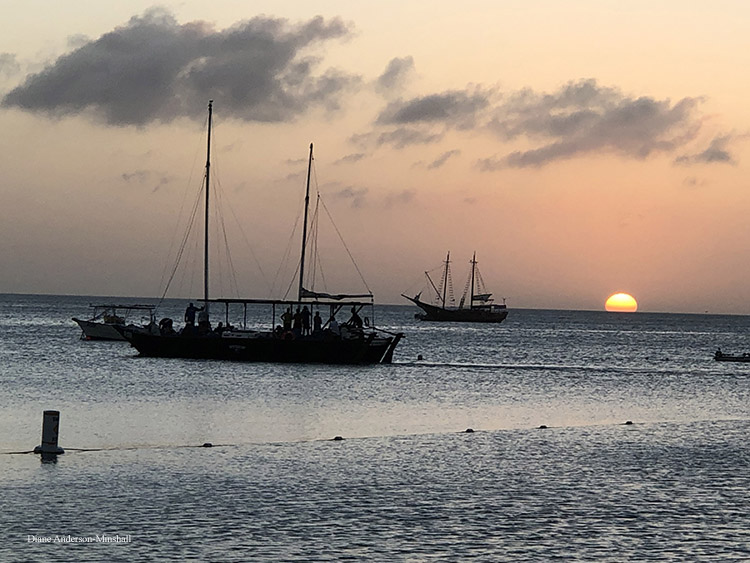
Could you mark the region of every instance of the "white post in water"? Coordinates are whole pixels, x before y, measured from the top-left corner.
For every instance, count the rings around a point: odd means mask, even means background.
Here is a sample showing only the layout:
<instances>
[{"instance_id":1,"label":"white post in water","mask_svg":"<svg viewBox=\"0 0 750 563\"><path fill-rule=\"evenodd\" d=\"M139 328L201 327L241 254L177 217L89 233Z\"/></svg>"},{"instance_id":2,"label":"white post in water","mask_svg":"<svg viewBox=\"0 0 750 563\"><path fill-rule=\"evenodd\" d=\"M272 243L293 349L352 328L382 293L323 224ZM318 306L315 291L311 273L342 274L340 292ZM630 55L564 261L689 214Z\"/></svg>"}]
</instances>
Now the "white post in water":
<instances>
[{"instance_id":1,"label":"white post in water","mask_svg":"<svg viewBox=\"0 0 750 563\"><path fill-rule=\"evenodd\" d=\"M43 415L42 438L41 445L34 448L34 453L49 454L64 454L64 449L58 446L59 424L60 412L55 410L45 410Z\"/></svg>"}]
</instances>

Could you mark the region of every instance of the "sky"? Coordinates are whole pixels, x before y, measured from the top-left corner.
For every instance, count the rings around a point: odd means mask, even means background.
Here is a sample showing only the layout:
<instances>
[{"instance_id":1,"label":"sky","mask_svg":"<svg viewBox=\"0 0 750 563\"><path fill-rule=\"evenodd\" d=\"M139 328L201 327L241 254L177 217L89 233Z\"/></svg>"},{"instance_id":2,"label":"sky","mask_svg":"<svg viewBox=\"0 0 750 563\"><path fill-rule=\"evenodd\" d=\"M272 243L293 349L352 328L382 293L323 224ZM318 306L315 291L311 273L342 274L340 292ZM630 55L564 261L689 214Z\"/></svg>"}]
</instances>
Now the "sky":
<instances>
[{"instance_id":1,"label":"sky","mask_svg":"<svg viewBox=\"0 0 750 563\"><path fill-rule=\"evenodd\" d=\"M640 311L750 314L750 174L750 5L737 0L708 2L575 0L358 2L185 1L171 2L5 2L0 27L0 292L160 297L171 275L170 291L182 297L201 296L199 247L186 241L179 273L173 267L200 184L205 162L207 103L213 100L211 173L217 211L210 221L231 251L212 250L212 295L219 297L282 297L294 283L309 146L314 142L313 203L320 193L319 259L307 268L318 276L317 290L360 291L360 274L378 303L407 303L400 295L424 288L424 272L439 267L450 250L455 291L461 293L474 251L487 288L513 308L603 310L608 295L624 291L636 297ZM328 215L333 226L323 235Z\"/></svg>"}]
</instances>

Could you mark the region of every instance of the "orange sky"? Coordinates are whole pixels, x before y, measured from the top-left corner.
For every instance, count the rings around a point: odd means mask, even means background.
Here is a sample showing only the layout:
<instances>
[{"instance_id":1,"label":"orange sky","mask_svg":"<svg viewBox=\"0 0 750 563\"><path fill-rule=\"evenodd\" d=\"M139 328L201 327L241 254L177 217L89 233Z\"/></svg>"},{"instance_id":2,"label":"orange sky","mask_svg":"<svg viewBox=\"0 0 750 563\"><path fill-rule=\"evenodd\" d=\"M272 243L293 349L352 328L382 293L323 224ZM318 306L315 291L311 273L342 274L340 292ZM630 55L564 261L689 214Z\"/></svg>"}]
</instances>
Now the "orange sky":
<instances>
[{"instance_id":1,"label":"orange sky","mask_svg":"<svg viewBox=\"0 0 750 563\"><path fill-rule=\"evenodd\" d=\"M0 209L0 292L159 296L179 231L180 208L198 191L204 158L206 100L215 99L215 173L228 215L226 225L243 297L265 297L288 285L294 267L288 263L274 283L300 209L308 144L315 142L315 183L378 303L404 303L399 293L419 289L424 271L439 265L450 249L458 292L474 250L487 285L512 308L603 309L606 297L621 290L636 296L640 311L750 313L748 250L750 91L746 69L750 67L749 9L745 3L611 2L414 2L346 3L191 1L161 5L135 1L105 7L93 0L54 5L34 0L0 23L0 158L2 205ZM344 291L358 280L339 247L326 273L329 290ZM198 295L200 284L186 274L180 284L182 295ZM211 283L222 294L226 278Z\"/></svg>"}]
</instances>

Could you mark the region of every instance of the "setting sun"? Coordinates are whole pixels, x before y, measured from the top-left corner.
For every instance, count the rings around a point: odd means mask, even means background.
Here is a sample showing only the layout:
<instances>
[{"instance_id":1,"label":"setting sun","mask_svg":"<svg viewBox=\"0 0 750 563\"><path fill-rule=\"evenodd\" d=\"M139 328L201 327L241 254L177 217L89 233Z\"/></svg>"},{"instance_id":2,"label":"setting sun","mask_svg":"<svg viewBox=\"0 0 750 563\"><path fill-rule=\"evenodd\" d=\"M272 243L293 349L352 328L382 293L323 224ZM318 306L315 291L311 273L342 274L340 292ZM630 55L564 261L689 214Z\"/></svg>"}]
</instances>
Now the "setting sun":
<instances>
[{"instance_id":1,"label":"setting sun","mask_svg":"<svg viewBox=\"0 0 750 563\"><path fill-rule=\"evenodd\" d=\"M636 300L630 295L626 293L616 293L608 298L605 304L606 311L615 312L636 312L638 306Z\"/></svg>"}]
</instances>

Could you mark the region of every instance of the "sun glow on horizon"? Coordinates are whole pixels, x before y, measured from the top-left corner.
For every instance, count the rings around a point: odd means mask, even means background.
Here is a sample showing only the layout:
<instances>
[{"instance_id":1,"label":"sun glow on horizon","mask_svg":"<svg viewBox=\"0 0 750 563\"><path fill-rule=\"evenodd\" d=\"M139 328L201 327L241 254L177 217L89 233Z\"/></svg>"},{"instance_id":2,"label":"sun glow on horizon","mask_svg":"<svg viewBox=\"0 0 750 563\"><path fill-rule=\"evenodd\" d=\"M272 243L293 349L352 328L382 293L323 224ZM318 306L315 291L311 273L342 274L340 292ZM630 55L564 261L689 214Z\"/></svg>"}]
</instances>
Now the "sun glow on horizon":
<instances>
[{"instance_id":1,"label":"sun glow on horizon","mask_svg":"<svg viewBox=\"0 0 750 563\"><path fill-rule=\"evenodd\" d=\"M626 293L617 293L612 295L606 300L605 307L606 311L613 312L636 312L638 307L636 300L630 295Z\"/></svg>"}]
</instances>

